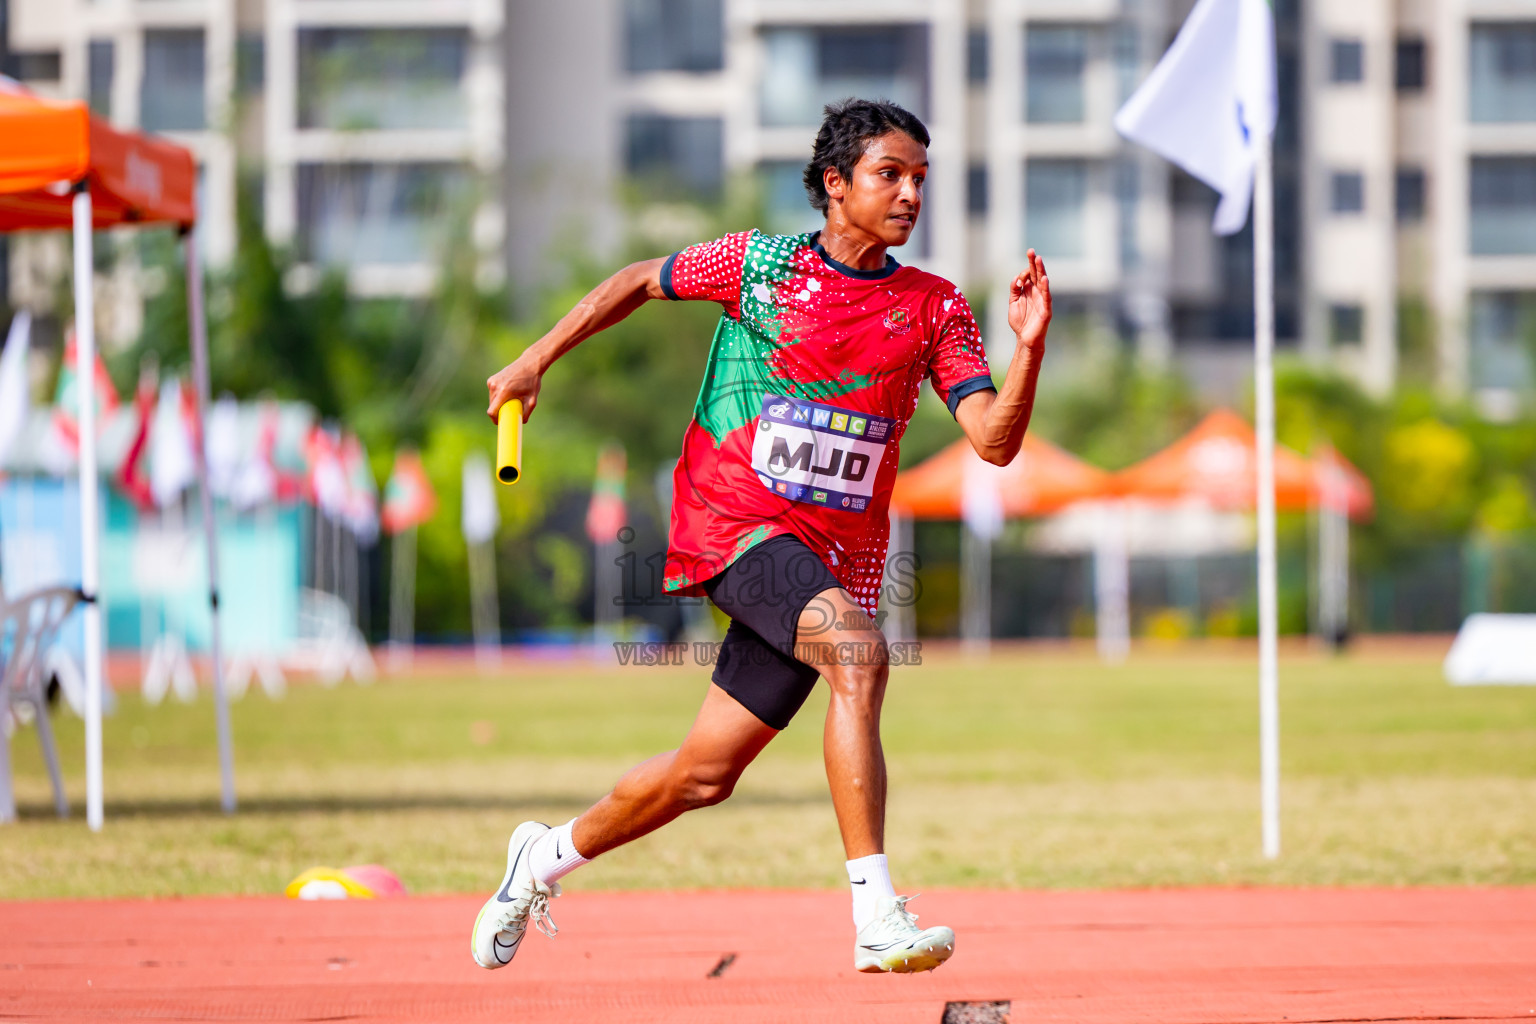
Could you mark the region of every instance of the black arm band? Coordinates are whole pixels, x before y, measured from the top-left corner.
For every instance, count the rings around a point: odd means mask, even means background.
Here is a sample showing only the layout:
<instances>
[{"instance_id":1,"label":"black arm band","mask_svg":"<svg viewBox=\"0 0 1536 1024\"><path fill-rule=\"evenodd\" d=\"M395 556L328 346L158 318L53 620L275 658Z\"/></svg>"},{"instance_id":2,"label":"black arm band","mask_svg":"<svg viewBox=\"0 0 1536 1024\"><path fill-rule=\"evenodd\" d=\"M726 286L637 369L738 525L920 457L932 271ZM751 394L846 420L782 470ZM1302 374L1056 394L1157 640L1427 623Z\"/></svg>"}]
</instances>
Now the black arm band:
<instances>
[{"instance_id":1,"label":"black arm band","mask_svg":"<svg viewBox=\"0 0 1536 1024\"><path fill-rule=\"evenodd\" d=\"M959 382L948 391L947 407L953 417L960 401L972 394L980 391L989 390L995 394L997 390L991 376L979 376Z\"/></svg>"},{"instance_id":2,"label":"black arm band","mask_svg":"<svg viewBox=\"0 0 1536 1024\"><path fill-rule=\"evenodd\" d=\"M663 292L667 299L674 301L679 301L679 297L674 288L673 281L673 265L679 253L672 253L664 262L660 275L660 282Z\"/></svg>"}]
</instances>

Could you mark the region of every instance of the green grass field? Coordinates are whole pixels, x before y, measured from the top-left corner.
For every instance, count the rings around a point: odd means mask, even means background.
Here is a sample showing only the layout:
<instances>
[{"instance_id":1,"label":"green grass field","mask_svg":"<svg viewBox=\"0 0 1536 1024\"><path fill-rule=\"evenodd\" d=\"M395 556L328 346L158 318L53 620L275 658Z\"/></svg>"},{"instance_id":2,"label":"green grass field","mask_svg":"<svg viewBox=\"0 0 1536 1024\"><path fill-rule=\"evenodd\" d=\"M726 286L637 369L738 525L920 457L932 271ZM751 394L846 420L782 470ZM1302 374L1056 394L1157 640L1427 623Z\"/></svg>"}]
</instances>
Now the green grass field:
<instances>
[{"instance_id":1,"label":"green grass field","mask_svg":"<svg viewBox=\"0 0 1536 1024\"><path fill-rule=\"evenodd\" d=\"M1536 688L1450 688L1432 657L1295 655L1282 660L1284 856L1272 864L1259 857L1255 668L1245 653L1140 653L1123 667L1104 668L1084 652L1016 649L982 664L932 652L923 666L896 670L887 702L885 737L893 782L888 841L898 886L1108 887L1227 884L1536 884ZM13 746L22 821L0 828L0 898L274 893L307 866L380 862L397 870L413 891L485 891L501 876L505 836L525 817L560 822L577 813L635 761L677 744L707 683L707 668L585 668L554 666L489 679L428 677L333 689L299 685L277 704L256 693L234 707L239 814L220 814L211 700L150 708L127 696L105 726L107 826L95 835L83 825L82 724L67 713L57 718L74 818L55 820L33 730L22 730ZM578 887L830 887L842 884L840 848L820 763L820 720L826 697L822 691L753 767L729 803L686 816L660 833L599 860L571 880Z\"/></svg>"}]
</instances>

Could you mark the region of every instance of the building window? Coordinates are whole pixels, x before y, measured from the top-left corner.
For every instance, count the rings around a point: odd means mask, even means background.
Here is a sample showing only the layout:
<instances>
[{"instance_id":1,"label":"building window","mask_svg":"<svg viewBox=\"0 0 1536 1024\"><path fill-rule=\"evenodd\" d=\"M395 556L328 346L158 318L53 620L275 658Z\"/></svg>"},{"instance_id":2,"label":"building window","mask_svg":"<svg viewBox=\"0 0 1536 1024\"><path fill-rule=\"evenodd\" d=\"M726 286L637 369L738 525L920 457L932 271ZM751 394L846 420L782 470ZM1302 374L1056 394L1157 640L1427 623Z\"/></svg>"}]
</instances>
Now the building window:
<instances>
[{"instance_id":1,"label":"building window","mask_svg":"<svg viewBox=\"0 0 1536 1024\"><path fill-rule=\"evenodd\" d=\"M797 161L768 161L758 165L765 207L766 229L776 234L795 234L820 228L824 220L822 214L810 206L803 182L804 163Z\"/></svg>"},{"instance_id":2,"label":"building window","mask_svg":"<svg viewBox=\"0 0 1536 1024\"><path fill-rule=\"evenodd\" d=\"M297 167L298 233L296 241L300 257L308 262L330 265L435 263L446 240L444 232L457 204L467 202L469 177L460 165L442 163L306 163Z\"/></svg>"},{"instance_id":3,"label":"building window","mask_svg":"<svg viewBox=\"0 0 1536 1024\"><path fill-rule=\"evenodd\" d=\"M1332 213L1341 215L1358 214L1365 210L1364 183L1364 175L1358 172L1333 172L1330 177L1330 209Z\"/></svg>"},{"instance_id":4,"label":"building window","mask_svg":"<svg viewBox=\"0 0 1536 1024\"><path fill-rule=\"evenodd\" d=\"M58 82L61 77L61 54L56 51L14 51L4 55L3 73L20 81Z\"/></svg>"},{"instance_id":5,"label":"building window","mask_svg":"<svg viewBox=\"0 0 1536 1024\"><path fill-rule=\"evenodd\" d=\"M723 182L723 122L717 118L673 117L649 114L631 114L626 121L626 169L629 176L648 194L656 198L682 199L692 197L716 198L720 193Z\"/></svg>"},{"instance_id":6,"label":"building window","mask_svg":"<svg viewBox=\"0 0 1536 1024\"><path fill-rule=\"evenodd\" d=\"M1045 259L1083 257L1087 253L1086 224L1088 185L1088 164L1085 160L1033 159L1026 162L1025 177L1025 248L1033 248Z\"/></svg>"},{"instance_id":7,"label":"building window","mask_svg":"<svg viewBox=\"0 0 1536 1024\"><path fill-rule=\"evenodd\" d=\"M1426 176L1422 168L1412 167L1401 167L1396 170L1394 197L1395 215L1398 222L1409 223L1421 221L1424 217L1426 205Z\"/></svg>"},{"instance_id":8,"label":"building window","mask_svg":"<svg viewBox=\"0 0 1536 1024\"><path fill-rule=\"evenodd\" d=\"M722 70L724 63L724 17L722 0L624 0L626 55L625 69L630 73L671 71L699 73Z\"/></svg>"},{"instance_id":9,"label":"building window","mask_svg":"<svg viewBox=\"0 0 1536 1024\"><path fill-rule=\"evenodd\" d=\"M1362 343L1364 336L1364 308L1356 304L1332 304L1329 308L1329 338L1332 345L1357 344Z\"/></svg>"},{"instance_id":10,"label":"building window","mask_svg":"<svg viewBox=\"0 0 1536 1024\"><path fill-rule=\"evenodd\" d=\"M1141 64L1141 28L1135 21L1127 20L1116 23L1113 30L1112 47L1117 84L1118 102L1123 104L1134 92L1143 78Z\"/></svg>"},{"instance_id":11,"label":"building window","mask_svg":"<svg viewBox=\"0 0 1536 1024\"><path fill-rule=\"evenodd\" d=\"M968 30L966 42L967 50L967 81L973 85L981 85L987 83L989 76L989 35L985 27L974 27Z\"/></svg>"},{"instance_id":12,"label":"building window","mask_svg":"<svg viewBox=\"0 0 1536 1024\"><path fill-rule=\"evenodd\" d=\"M1473 23L1470 34L1469 87L1470 120L1484 123L1536 121L1536 22L1508 22L1504 23Z\"/></svg>"},{"instance_id":13,"label":"building window","mask_svg":"<svg viewBox=\"0 0 1536 1024\"><path fill-rule=\"evenodd\" d=\"M265 79L265 36L259 32L240 32L236 39L236 83L238 91L243 95L255 95L260 93L264 87Z\"/></svg>"},{"instance_id":14,"label":"building window","mask_svg":"<svg viewBox=\"0 0 1536 1024\"><path fill-rule=\"evenodd\" d=\"M140 125L148 131L197 131L206 127L205 96L205 53L204 32L200 29L146 30L143 40L143 72L141 82Z\"/></svg>"},{"instance_id":15,"label":"building window","mask_svg":"<svg viewBox=\"0 0 1536 1024\"><path fill-rule=\"evenodd\" d=\"M1032 25L1026 29L1026 121L1033 123L1081 123L1085 118L1085 72L1088 54L1088 32L1081 27Z\"/></svg>"},{"instance_id":16,"label":"building window","mask_svg":"<svg viewBox=\"0 0 1536 1024\"><path fill-rule=\"evenodd\" d=\"M1533 383L1532 353L1536 351L1536 291L1475 291L1470 294L1469 313L1470 381L1474 389L1492 388L1507 389L1524 387Z\"/></svg>"},{"instance_id":17,"label":"building window","mask_svg":"<svg viewBox=\"0 0 1536 1024\"><path fill-rule=\"evenodd\" d=\"M852 96L877 97L893 101L920 117L926 117L928 90L928 31L926 25L812 28L773 28L763 31L765 66L761 80L760 105L763 124L770 126L815 126L821 122L823 105Z\"/></svg>"},{"instance_id":18,"label":"building window","mask_svg":"<svg viewBox=\"0 0 1536 1024\"><path fill-rule=\"evenodd\" d=\"M1363 54L1364 47L1362 41L1354 39L1333 39L1330 43L1330 81L1337 84L1359 83L1364 81Z\"/></svg>"},{"instance_id":19,"label":"building window","mask_svg":"<svg viewBox=\"0 0 1536 1024\"><path fill-rule=\"evenodd\" d=\"M1134 158L1125 158L1115 164L1115 195L1117 214L1117 243L1119 260L1122 270L1135 270L1140 263L1138 219L1139 215L1140 182L1139 165Z\"/></svg>"},{"instance_id":20,"label":"building window","mask_svg":"<svg viewBox=\"0 0 1536 1024\"><path fill-rule=\"evenodd\" d=\"M1536 157L1480 157L1472 159L1471 180L1470 250L1473 255L1536 255Z\"/></svg>"},{"instance_id":21,"label":"building window","mask_svg":"<svg viewBox=\"0 0 1536 1024\"><path fill-rule=\"evenodd\" d=\"M966 196L968 214L975 217L984 216L989 210L989 193L988 166L983 163L972 163L967 167Z\"/></svg>"},{"instance_id":22,"label":"building window","mask_svg":"<svg viewBox=\"0 0 1536 1024\"><path fill-rule=\"evenodd\" d=\"M467 61L468 34L466 29L424 29L327 28L298 30L298 119L300 128L344 131L410 129L461 129L467 127L468 111L462 81Z\"/></svg>"},{"instance_id":23,"label":"building window","mask_svg":"<svg viewBox=\"0 0 1536 1024\"><path fill-rule=\"evenodd\" d=\"M1401 92L1419 91L1425 88L1427 77L1427 57L1425 41L1421 38L1413 37L1402 37L1397 40L1395 50L1395 88Z\"/></svg>"},{"instance_id":24,"label":"building window","mask_svg":"<svg viewBox=\"0 0 1536 1024\"><path fill-rule=\"evenodd\" d=\"M87 53L87 103L92 112L106 119L111 120L111 96L115 70L115 50L114 41L110 39L93 39L88 42Z\"/></svg>"}]
</instances>

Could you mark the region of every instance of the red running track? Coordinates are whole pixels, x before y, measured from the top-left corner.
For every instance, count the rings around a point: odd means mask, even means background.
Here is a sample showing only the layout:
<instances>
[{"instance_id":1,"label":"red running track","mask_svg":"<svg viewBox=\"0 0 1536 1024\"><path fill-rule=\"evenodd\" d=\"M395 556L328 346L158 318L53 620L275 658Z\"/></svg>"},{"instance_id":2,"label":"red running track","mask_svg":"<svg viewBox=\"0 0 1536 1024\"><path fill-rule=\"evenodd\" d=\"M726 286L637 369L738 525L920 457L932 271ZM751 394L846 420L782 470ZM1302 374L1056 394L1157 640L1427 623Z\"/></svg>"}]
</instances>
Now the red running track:
<instances>
[{"instance_id":1,"label":"red running track","mask_svg":"<svg viewBox=\"0 0 1536 1024\"><path fill-rule=\"evenodd\" d=\"M0 903L0 1020L481 1021L574 1024L593 1022L860 1022L940 1024L947 1001L1011 1001L1010 1021L1161 1022L1536 1021L1536 890L1246 890L1109 892L940 892L914 902L925 923L949 923L958 933L956 958L929 976L863 976L851 970L851 928L844 894L820 892L571 893L553 903L559 938L530 935L513 966L493 973L472 966L467 940L479 897L435 897L373 902L302 903L276 899ZM724 956L737 955L718 977L707 977Z\"/></svg>"}]
</instances>

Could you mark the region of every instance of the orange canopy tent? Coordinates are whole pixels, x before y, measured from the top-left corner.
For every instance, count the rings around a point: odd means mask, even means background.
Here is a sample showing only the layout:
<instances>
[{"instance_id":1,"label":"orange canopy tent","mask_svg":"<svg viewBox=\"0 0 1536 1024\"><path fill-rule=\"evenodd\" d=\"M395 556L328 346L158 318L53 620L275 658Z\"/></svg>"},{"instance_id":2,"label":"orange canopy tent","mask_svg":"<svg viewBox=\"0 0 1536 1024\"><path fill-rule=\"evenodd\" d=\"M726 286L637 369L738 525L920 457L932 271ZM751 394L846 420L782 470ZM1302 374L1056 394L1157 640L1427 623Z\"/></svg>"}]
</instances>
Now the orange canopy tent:
<instances>
[{"instance_id":1,"label":"orange canopy tent","mask_svg":"<svg viewBox=\"0 0 1536 1024\"><path fill-rule=\"evenodd\" d=\"M93 229L126 224L170 224L181 228L187 264L189 315L199 424L207 407L209 387L206 328L202 305L202 274L194 243L196 169L191 152L171 143L118 129L91 115L84 103L49 100L36 96L11 79L0 77L0 230L73 229L77 371L80 383L79 454L82 548L82 580L85 626L87 817L91 828L100 829L103 818L101 734L102 650L98 538L100 519L95 441L95 353L93 288ZM221 762L223 808L234 810L231 742L219 647L216 544L203 445L195 444L210 582L211 649Z\"/></svg>"},{"instance_id":2,"label":"orange canopy tent","mask_svg":"<svg viewBox=\"0 0 1536 1024\"><path fill-rule=\"evenodd\" d=\"M905 532L905 518L962 520L968 525L961 535L962 588L961 621L963 642L970 650L984 649L991 635L990 537L1003 518L1047 515L1079 501L1105 495L1110 476L1033 434L1026 433L1020 452L1005 468L984 464L968 439L960 439L896 478L891 504L893 529ZM986 498L968 510L967 501L977 501L977 484ZM902 636L905 640L905 619L897 618Z\"/></svg>"},{"instance_id":3,"label":"orange canopy tent","mask_svg":"<svg viewBox=\"0 0 1536 1024\"><path fill-rule=\"evenodd\" d=\"M0 230L63 228L72 224L72 193L83 184L91 194L94 227L101 228L127 223L170 223L189 228L196 219L194 196L196 169L191 153L179 146L135 133L120 131L91 115L83 103L50 101L33 95L5 78L0 81Z\"/></svg>"},{"instance_id":4,"label":"orange canopy tent","mask_svg":"<svg viewBox=\"0 0 1536 1024\"><path fill-rule=\"evenodd\" d=\"M1113 475L1110 486L1114 495L1165 502L1201 497L1219 509L1252 510L1257 501L1257 440L1253 428L1234 412L1223 409L1212 412L1185 436L1154 455ZM1308 460L1284 446L1276 445L1274 462L1276 506L1281 509L1300 510L1319 505L1323 491L1323 463ZM1338 455L1331 456L1341 473L1340 497L1352 519L1368 519L1373 510L1373 491L1362 474Z\"/></svg>"},{"instance_id":5,"label":"orange canopy tent","mask_svg":"<svg viewBox=\"0 0 1536 1024\"><path fill-rule=\"evenodd\" d=\"M1019 455L998 473L997 484L1003 515L1009 518L1051 514L1077 501L1101 497L1109 493L1110 475L1031 433L1026 433ZM968 440L960 439L913 468L897 475L891 502L892 510L919 519L961 519L967 463L981 461Z\"/></svg>"}]
</instances>

